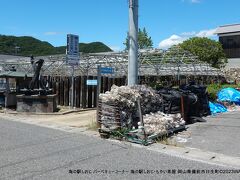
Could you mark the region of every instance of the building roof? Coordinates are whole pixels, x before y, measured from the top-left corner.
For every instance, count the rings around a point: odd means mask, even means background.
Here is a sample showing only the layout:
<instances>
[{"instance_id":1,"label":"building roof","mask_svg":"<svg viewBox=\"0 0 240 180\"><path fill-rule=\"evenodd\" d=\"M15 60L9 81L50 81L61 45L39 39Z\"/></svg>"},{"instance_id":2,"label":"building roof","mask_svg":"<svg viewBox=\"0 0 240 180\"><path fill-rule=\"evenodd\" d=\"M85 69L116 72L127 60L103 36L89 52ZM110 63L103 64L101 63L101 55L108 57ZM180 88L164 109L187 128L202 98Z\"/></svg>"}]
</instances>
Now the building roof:
<instances>
[{"instance_id":1,"label":"building roof","mask_svg":"<svg viewBox=\"0 0 240 180\"><path fill-rule=\"evenodd\" d=\"M229 24L231 25L226 25L218 27L215 33L216 34L222 34L231 33L240 32L240 24Z\"/></svg>"}]
</instances>

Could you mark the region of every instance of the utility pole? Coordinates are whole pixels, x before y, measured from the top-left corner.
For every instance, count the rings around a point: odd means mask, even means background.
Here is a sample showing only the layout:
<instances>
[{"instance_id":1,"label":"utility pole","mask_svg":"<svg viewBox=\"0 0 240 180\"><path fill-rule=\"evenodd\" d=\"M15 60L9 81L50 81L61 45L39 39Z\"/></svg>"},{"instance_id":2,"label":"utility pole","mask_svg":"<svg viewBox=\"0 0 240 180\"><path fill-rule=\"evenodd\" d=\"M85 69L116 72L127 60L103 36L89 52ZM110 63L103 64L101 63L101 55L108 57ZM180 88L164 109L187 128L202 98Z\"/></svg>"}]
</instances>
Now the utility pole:
<instances>
[{"instance_id":1,"label":"utility pole","mask_svg":"<svg viewBox=\"0 0 240 180\"><path fill-rule=\"evenodd\" d=\"M129 0L129 46L128 65L128 85L134 85L138 83L138 0Z\"/></svg>"}]
</instances>

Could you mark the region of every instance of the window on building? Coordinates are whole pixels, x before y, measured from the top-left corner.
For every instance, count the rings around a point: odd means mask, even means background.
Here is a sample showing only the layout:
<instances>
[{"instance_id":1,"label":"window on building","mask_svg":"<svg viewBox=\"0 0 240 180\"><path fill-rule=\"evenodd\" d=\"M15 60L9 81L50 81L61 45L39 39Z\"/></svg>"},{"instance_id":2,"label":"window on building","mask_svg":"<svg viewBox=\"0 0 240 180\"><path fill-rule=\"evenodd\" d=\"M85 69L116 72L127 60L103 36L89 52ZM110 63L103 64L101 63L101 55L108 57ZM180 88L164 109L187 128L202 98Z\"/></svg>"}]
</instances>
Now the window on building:
<instances>
[{"instance_id":1,"label":"window on building","mask_svg":"<svg viewBox=\"0 0 240 180\"><path fill-rule=\"evenodd\" d=\"M235 35L237 36L225 36L219 37L219 40L222 45L225 52L228 58L240 58L240 35Z\"/></svg>"}]
</instances>

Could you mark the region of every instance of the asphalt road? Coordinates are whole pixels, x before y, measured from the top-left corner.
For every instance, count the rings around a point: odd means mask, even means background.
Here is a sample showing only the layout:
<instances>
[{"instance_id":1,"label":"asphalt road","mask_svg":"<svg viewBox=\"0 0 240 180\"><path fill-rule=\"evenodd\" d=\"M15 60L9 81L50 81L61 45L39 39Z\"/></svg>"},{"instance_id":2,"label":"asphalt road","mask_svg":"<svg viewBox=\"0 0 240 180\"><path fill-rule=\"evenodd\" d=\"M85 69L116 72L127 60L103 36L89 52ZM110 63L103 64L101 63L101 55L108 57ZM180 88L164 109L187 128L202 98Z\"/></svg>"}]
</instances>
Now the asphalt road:
<instances>
[{"instance_id":1,"label":"asphalt road","mask_svg":"<svg viewBox=\"0 0 240 180\"><path fill-rule=\"evenodd\" d=\"M208 121L204 123L197 123L189 125L189 127L188 131L191 132L191 137L186 144L187 147L191 147L213 152L224 154L229 156L238 157L240 158L240 136L239 131L240 133L240 111L236 111L232 112L229 112L221 114L218 114L214 116L204 117Z\"/></svg>"},{"instance_id":2,"label":"asphalt road","mask_svg":"<svg viewBox=\"0 0 240 180\"><path fill-rule=\"evenodd\" d=\"M17 179L44 179L64 179L109 179L113 180L118 179L165 179L181 179L185 180L190 179L239 179L240 173L236 174L223 174L217 173L211 174L211 170L220 170L231 169L233 168L214 165L204 162L194 161L172 156L149 150L144 147L140 148L122 143L118 143L107 140L103 140L96 137L92 137L75 133L71 133L33 125L6 120L0 117L0 179L8 180ZM140 174L138 170L143 170L144 172ZM191 174L188 170L194 171Z\"/></svg>"}]
</instances>

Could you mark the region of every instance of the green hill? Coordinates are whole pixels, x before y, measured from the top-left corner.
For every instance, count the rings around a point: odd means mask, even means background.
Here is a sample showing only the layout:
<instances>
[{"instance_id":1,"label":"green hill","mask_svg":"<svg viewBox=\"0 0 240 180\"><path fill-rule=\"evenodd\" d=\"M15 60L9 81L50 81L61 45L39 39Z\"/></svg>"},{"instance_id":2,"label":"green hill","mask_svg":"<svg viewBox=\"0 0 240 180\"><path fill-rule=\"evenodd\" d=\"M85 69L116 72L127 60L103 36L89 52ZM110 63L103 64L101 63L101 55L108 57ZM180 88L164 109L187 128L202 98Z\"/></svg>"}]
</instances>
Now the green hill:
<instances>
[{"instance_id":1,"label":"green hill","mask_svg":"<svg viewBox=\"0 0 240 180\"><path fill-rule=\"evenodd\" d=\"M101 42L94 42L90 43L80 43L79 46L80 52L87 53L93 53L104 52L108 52L113 51L110 48L103 43ZM56 47L57 52L63 54L61 53L65 53L66 49L66 46L59 46L61 47Z\"/></svg>"},{"instance_id":2,"label":"green hill","mask_svg":"<svg viewBox=\"0 0 240 180\"><path fill-rule=\"evenodd\" d=\"M37 56L47 55L60 54L65 54L66 50L66 46L55 47L50 44L50 43L43 41L41 41L35 38L27 36L18 37L14 36L10 36L0 35L0 54L6 54L15 55L17 51L17 55L28 56L32 55ZM109 47L104 44L100 42L94 42L89 44L85 43L80 43L80 51L84 53L88 53L107 52L112 51Z\"/></svg>"}]
</instances>

